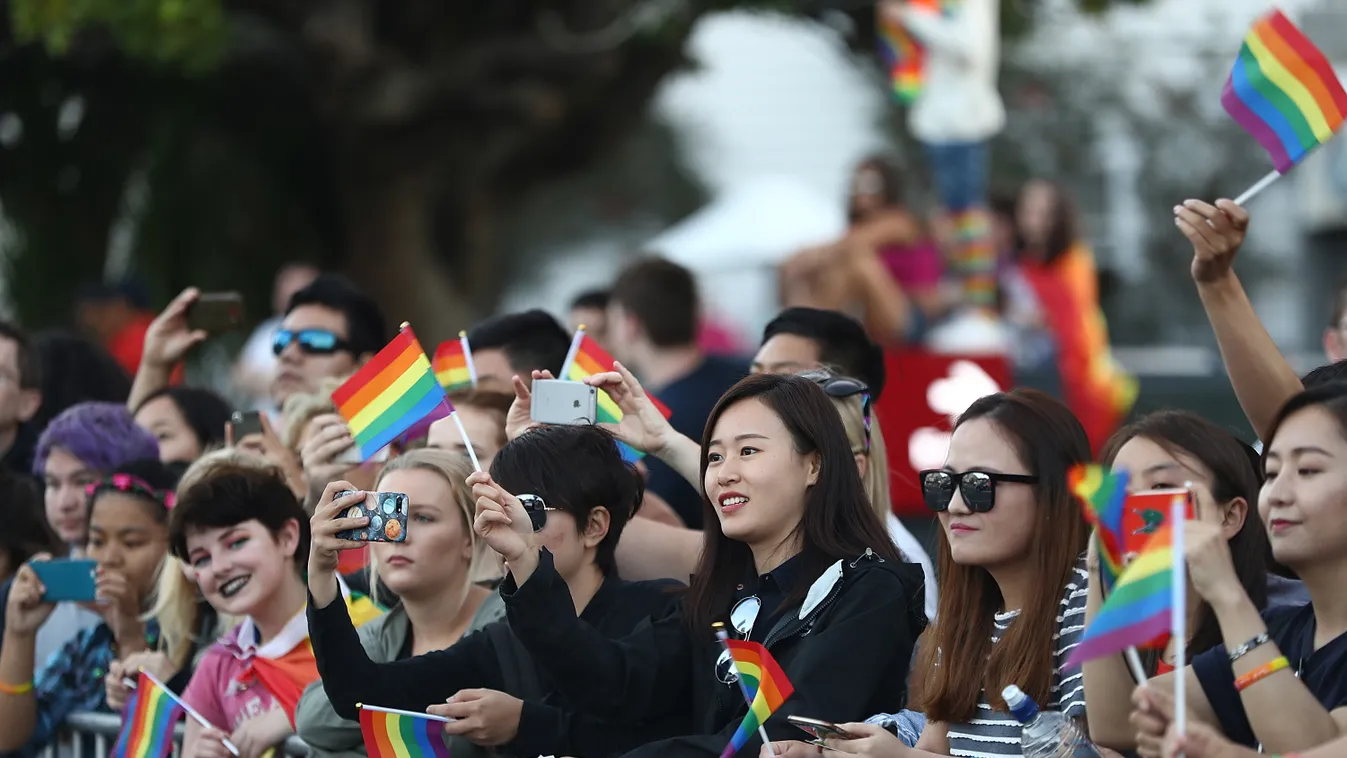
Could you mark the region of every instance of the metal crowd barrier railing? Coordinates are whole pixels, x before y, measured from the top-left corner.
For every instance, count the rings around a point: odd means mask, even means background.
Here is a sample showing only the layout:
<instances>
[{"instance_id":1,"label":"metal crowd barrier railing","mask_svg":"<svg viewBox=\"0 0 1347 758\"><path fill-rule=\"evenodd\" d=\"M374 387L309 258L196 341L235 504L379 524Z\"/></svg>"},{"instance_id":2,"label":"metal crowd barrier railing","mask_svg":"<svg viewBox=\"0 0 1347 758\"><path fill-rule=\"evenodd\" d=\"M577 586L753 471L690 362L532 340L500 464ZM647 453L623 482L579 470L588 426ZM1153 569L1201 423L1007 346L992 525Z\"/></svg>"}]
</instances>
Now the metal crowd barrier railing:
<instances>
[{"instance_id":1,"label":"metal crowd barrier railing","mask_svg":"<svg viewBox=\"0 0 1347 758\"><path fill-rule=\"evenodd\" d=\"M39 758L107 758L113 748L121 728L121 718L115 715L104 713L76 713L68 716L65 722L62 739L42 752ZM308 747L296 737L290 737L284 745L284 756L308 756ZM176 727L172 758L180 758L184 727L181 723Z\"/></svg>"}]
</instances>

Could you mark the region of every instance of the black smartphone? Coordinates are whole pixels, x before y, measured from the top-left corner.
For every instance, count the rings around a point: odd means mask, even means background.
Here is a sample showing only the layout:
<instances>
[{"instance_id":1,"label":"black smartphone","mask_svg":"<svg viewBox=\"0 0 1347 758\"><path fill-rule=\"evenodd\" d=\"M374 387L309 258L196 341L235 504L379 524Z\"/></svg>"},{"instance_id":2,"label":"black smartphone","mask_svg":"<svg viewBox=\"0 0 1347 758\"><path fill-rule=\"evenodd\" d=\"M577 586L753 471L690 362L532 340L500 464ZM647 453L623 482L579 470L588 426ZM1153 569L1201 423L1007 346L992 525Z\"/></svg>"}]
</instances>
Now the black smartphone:
<instances>
[{"instance_id":1,"label":"black smartphone","mask_svg":"<svg viewBox=\"0 0 1347 758\"><path fill-rule=\"evenodd\" d=\"M241 329L244 323L244 303L241 294L237 292L222 292L220 293L203 293L190 305L186 315L188 328L194 330L202 330L213 333L217 333Z\"/></svg>"},{"instance_id":2,"label":"black smartphone","mask_svg":"<svg viewBox=\"0 0 1347 758\"><path fill-rule=\"evenodd\" d=\"M854 735L842 729L834 723L826 721L793 715L787 715L787 721L820 741L829 736L844 739L855 739Z\"/></svg>"},{"instance_id":3,"label":"black smartphone","mask_svg":"<svg viewBox=\"0 0 1347 758\"><path fill-rule=\"evenodd\" d=\"M369 523L362 528L342 531L336 535L339 539L370 542L405 542L408 513L408 496L402 493L384 492L367 492L365 500L349 507L342 517L351 518L358 518L363 515L369 518ZM336 494L338 499L354 493L347 491Z\"/></svg>"},{"instance_id":4,"label":"black smartphone","mask_svg":"<svg viewBox=\"0 0 1347 758\"><path fill-rule=\"evenodd\" d=\"M255 434L261 434L263 430L262 423L259 411L237 411L232 414L230 422L232 432L231 437L235 445L245 437Z\"/></svg>"}]
</instances>

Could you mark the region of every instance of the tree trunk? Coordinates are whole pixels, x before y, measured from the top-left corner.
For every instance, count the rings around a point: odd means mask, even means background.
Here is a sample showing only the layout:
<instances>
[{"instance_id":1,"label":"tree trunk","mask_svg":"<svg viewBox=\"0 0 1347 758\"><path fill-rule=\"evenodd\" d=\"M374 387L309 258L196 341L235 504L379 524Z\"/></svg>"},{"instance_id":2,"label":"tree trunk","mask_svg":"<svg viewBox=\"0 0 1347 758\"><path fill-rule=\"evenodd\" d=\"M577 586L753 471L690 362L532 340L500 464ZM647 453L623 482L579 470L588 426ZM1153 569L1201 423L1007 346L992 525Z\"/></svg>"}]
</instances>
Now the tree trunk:
<instances>
[{"instance_id":1,"label":"tree trunk","mask_svg":"<svg viewBox=\"0 0 1347 758\"><path fill-rule=\"evenodd\" d=\"M451 275L435 253L431 212L434 167L429 165L392 172L377 171L346 175L341 192L344 199L347 247L343 267L355 283L378 301L392 330L405 321L411 323L425 350L432 355L436 345L470 326L474 317L472 306L452 281Z\"/></svg>"}]
</instances>

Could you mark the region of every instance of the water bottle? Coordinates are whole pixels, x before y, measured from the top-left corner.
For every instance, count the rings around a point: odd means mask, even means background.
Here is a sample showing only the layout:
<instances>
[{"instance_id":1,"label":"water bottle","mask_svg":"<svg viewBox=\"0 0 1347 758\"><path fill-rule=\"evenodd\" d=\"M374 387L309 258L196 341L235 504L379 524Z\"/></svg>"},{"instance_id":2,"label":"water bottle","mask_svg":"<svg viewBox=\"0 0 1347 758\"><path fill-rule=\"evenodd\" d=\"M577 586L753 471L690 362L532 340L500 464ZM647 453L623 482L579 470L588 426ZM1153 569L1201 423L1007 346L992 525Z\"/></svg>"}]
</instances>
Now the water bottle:
<instances>
[{"instance_id":1,"label":"water bottle","mask_svg":"<svg viewBox=\"0 0 1347 758\"><path fill-rule=\"evenodd\" d=\"M1015 718L1022 724L1021 749L1024 758L1101 758L1100 754L1088 737L1082 734L1074 721L1062 713L1049 711L1040 711L1036 703L1015 685L1009 685L1003 691L1003 697Z\"/></svg>"}]
</instances>

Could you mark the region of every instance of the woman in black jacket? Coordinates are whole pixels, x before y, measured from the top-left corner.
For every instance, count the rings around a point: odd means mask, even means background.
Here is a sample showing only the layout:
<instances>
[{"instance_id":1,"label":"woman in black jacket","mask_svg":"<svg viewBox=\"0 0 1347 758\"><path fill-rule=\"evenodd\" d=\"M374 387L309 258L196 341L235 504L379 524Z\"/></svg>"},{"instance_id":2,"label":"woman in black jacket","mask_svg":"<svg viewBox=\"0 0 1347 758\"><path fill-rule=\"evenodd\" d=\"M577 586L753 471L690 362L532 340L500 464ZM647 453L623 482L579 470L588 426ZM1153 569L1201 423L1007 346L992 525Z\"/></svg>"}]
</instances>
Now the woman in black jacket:
<instances>
[{"instance_id":1,"label":"woman in black jacket","mask_svg":"<svg viewBox=\"0 0 1347 758\"><path fill-rule=\"evenodd\" d=\"M721 620L736 636L765 644L791 681L796 693L764 725L771 739L789 739L800 733L784 719L789 713L832 721L860 721L877 709L904 703L910 653L924 622L921 567L905 563L866 499L841 419L824 392L809 379L766 375L746 378L729 390L711 413L701 451L705 536L699 567L679 608L617 642L579 622L551 552L539 548L521 502L484 474L473 474L479 533L506 559L510 574L501 585L511 627L571 707L616 721L649 719L654 713L678 714L687 735L647 744L628 755L655 756L721 755L748 709L711 626ZM762 742L755 734L740 753L755 756Z\"/></svg>"}]
</instances>

